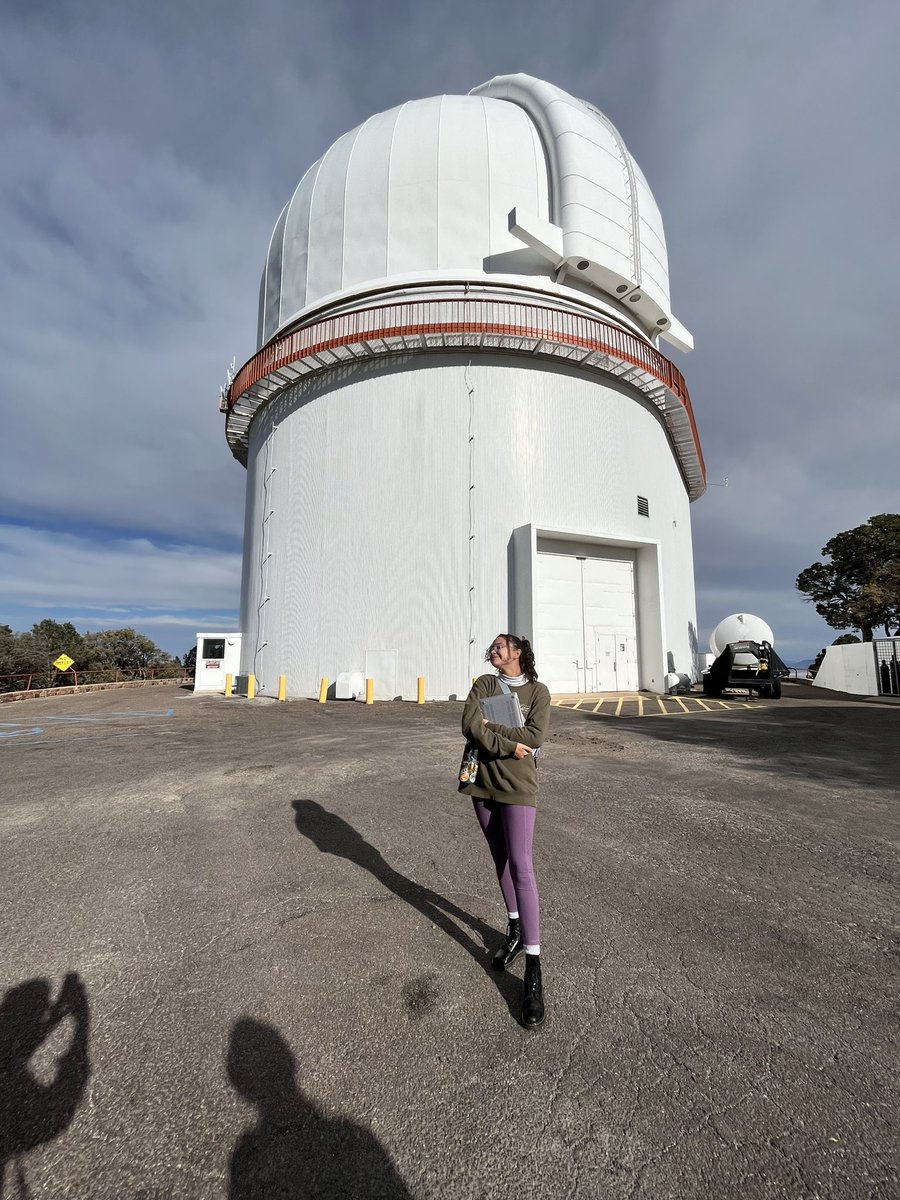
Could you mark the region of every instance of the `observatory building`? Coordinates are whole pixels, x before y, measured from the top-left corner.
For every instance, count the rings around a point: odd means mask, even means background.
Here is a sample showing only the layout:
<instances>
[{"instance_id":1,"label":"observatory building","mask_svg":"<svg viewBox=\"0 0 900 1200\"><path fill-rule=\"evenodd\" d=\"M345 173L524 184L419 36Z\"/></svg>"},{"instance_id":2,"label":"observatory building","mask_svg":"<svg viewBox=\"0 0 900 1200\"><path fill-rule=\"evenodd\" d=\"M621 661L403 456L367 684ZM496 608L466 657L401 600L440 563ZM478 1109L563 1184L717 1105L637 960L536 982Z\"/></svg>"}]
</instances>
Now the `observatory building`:
<instances>
[{"instance_id":1,"label":"observatory building","mask_svg":"<svg viewBox=\"0 0 900 1200\"><path fill-rule=\"evenodd\" d=\"M375 696L414 698L421 675L429 698L464 697L494 634L509 629L533 640L539 675L552 691L664 690L667 672L697 673L690 503L706 490L703 461L684 378L658 348L660 339L690 350L691 336L671 313L663 224L649 186L613 124L592 105L534 77L513 75L493 79L467 94L418 99L374 116L336 141L304 175L275 225L262 277L257 352L237 373L224 397L227 443L248 471L241 612L242 672L256 676L258 692L274 695L284 673L289 696L315 695L321 679L358 671L375 679Z\"/></svg>"}]
</instances>

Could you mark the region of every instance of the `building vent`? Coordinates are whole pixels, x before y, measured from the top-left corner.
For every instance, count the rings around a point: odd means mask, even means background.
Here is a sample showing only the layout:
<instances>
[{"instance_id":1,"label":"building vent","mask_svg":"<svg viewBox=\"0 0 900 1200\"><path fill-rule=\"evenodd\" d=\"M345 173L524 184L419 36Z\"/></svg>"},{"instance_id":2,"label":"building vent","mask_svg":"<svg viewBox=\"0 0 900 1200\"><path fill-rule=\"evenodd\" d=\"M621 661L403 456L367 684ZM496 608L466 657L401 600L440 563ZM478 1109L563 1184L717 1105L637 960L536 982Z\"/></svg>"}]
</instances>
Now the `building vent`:
<instances>
[{"instance_id":1,"label":"building vent","mask_svg":"<svg viewBox=\"0 0 900 1200\"><path fill-rule=\"evenodd\" d=\"M637 500L637 506L638 514L644 517L649 517L649 502L647 498L638 495Z\"/></svg>"}]
</instances>

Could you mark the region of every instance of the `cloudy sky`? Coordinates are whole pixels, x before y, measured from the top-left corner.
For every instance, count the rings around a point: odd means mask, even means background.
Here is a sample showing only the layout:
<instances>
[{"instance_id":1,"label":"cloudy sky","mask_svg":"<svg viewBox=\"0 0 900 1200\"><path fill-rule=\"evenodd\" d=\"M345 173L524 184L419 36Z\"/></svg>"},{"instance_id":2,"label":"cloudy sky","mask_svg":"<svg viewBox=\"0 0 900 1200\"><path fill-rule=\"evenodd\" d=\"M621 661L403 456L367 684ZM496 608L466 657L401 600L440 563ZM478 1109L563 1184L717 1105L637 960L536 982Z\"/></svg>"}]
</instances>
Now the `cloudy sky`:
<instances>
[{"instance_id":1,"label":"cloudy sky","mask_svg":"<svg viewBox=\"0 0 900 1200\"><path fill-rule=\"evenodd\" d=\"M698 614L703 639L723 616L743 609L768 619L788 662L811 656L835 636L794 590L793 581L833 533L900 507L900 413L893 290L900 273L898 165L900 6L895 0L603 0L539 3L263 0L161 0L145 5L113 0L7 0L0 23L0 195L1 319L0 622L22 630L46 615L73 621L81 630L133 624L175 654L188 649L198 628L236 628L245 472L228 453L216 400L228 362L253 354L259 277L272 224L305 169L341 134L371 114L421 96L464 92L495 75L521 71L545 78L600 107L617 125L655 192L666 225L674 310L696 337L692 355L669 352L688 378L711 482L720 481L693 507Z\"/></svg>"}]
</instances>

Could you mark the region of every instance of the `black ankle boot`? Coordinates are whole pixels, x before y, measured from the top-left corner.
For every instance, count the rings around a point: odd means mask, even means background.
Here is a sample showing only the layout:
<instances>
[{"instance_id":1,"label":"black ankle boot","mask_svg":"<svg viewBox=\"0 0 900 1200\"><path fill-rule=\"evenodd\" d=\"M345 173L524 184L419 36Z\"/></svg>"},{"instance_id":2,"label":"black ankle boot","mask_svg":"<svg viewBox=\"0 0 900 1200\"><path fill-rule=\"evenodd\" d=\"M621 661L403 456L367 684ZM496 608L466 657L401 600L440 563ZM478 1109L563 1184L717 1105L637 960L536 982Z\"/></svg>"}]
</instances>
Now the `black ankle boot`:
<instances>
[{"instance_id":1,"label":"black ankle boot","mask_svg":"<svg viewBox=\"0 0 900 1200\"><path fill-rule=\"evenodd\" d=\"M505 970L521 952L523 948L521 925L519 918L514 918L509 920L506 939L502 946L494 954L492 960L492 967L496 970Z\"/></svg>"},{"instance_id":2,"label":"black ankle boot","mask_svg":"<svg viewBox=\"0 0 900 1200\"><path fill-rule=\"evenodd\" d=\"M543 996L540 958L539 954L531 954L527 953L525 959L524 994L522 1013L522 1023L525 1027L532 1028L539 1026L544 1021L545 1013Z\"/></svg>"}]
</instances>

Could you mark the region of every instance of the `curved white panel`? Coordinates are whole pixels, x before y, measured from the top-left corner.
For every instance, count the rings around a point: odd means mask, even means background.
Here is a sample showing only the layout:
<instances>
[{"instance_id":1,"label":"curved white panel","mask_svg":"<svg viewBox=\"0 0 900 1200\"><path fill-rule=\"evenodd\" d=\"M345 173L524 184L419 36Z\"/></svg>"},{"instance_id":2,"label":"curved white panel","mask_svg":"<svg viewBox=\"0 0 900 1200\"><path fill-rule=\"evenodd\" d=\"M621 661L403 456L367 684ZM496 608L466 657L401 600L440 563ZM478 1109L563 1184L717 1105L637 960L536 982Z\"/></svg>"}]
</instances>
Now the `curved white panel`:
<instances>
[{"instance_id":1,"label":"curved white panel","mask_svg":"<svg viewBox=\"0 0 900 1200\"><path fill-rule=\"evenodd\" d=\"M522 74L497 77L474 89L471 94L502 98L525 109L541 134L551 170L551 218L563 231L563 255L585 282L631 306L650 333L664 331L674 324L689 337L671 315L665 238L660 213L644 177L614 125L598 109L547 82Z\"/></svg>"},{"instance_id":2,"label":"curved white panel","mask_svg":"<svg viewBox=\"0 0 900 1200\"><path fill-rule=\"evenodd\" d=\"M688 497L660 417L625 389L509 355L483 353L467 365L468 355L411 359L398 369L364 367L290 387L257 416L251 429L242 616L246 671L252 664L265 694L277 689L278 674L287 673L289 695L314 695L320 679L364 668L366 652L398 650L398 691L414 698L417 677L424 674L429 697L464 695L489 640L513 619L511 543L515 529L530 524L551 530L574 530L627 545L657 545L662 583L654 592L635 579L638 641L662 647L646 657L639 686L662 691L668 651L679 670L691 672L694 602ZM649 518L638 513L637 494L649 499ZM509 430L515 430L515 453L510 453Z\"/></svg>"},{"instance_id":3,"label":"curved white panel","mask_svg":"<svg viewBox=\"0 0 900 1200\"><path fill-rule=\"evenodd\" d=\"M667 255L660 214L646 181L614 126L598 110L544 81L520 75L496 78L467 96L440 96L413 101L374 116L339 139L305 175L277 225L269 249L260 345L315 306L403 280L456 277L544 280L548 291L576 293L583 302L592 295L625 310L649 336L677 328L683 344L690 339L669 312ZM558 261L510 233L509 214L516 209L520 228L548 220L559 228L562 248Z\"/></svg>"}]
</instances>

